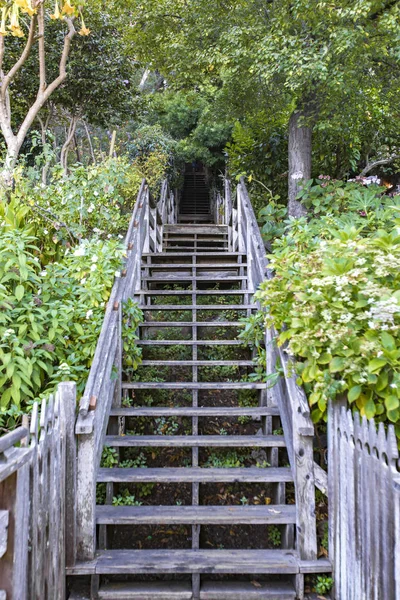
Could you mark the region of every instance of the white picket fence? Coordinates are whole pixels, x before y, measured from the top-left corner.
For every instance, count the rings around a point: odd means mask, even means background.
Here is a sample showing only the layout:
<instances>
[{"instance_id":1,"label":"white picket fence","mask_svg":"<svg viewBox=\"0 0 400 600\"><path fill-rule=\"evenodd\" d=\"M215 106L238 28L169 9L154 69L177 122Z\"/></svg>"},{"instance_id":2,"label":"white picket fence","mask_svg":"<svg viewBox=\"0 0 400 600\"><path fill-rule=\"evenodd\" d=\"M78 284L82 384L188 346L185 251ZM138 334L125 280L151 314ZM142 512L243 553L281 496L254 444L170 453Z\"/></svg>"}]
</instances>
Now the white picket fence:
<instances>
[{"instance_id":1,"label":"white picket fence","mask_svg":"<svg viewBox=\"0 0 400 600\"><path fill-rule=\"evenodd\" d=\"M400 600L400 491L399 452L393 426L389 426L386 432L382 423L377 427L374 421L354 415L344 407L343 401L330 405L328 421L329 515L329 551L334 570L336 600Z\"/></svg>"}]
</instances>

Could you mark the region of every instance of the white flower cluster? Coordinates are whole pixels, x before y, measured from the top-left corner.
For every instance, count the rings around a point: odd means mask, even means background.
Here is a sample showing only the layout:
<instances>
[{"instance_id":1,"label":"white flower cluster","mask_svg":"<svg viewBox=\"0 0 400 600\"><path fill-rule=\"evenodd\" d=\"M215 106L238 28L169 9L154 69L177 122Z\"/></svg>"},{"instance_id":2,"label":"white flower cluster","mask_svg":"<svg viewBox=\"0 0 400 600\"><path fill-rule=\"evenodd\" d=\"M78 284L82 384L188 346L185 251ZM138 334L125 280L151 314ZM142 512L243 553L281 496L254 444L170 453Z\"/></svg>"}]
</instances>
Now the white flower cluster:
<instances>
[{"instance_id":1,"label":"white flower cluster","mask_svg":"<svg viewBox=\"0 0 400 600\"><path fill-rule=\"evenodd\" d=\"M375 329L378 323L394 326L394 317L396 314L400 314L400 305L399 305L396 297L393 296L385 300L381 300L372 305L370 309L366 314L371 320L369 323L370 329ZM386 329L388 327L383 327Z\"/></svg>"},{"instance_id":2,"label":"white flower cluster","mask_svg":"<svg viewBox=\"0 0 400 600\"><path fill-rule=\"evenodd\" d=\"M13 329L9 329L5 331L3 335L3 338L7 339L8 338L12 335L15 335L15 331Z\"/></svg>"},{"instance_id":3,"label":"white flower cluster","mask_svg":"<svg viewBox=\"0 0 400 600\"><path fill-rule=\"evenodd\" d=\"M85 249L84 245L80 245L74 252L74 256L85 256Z\"/></svg>"}]
</instances>

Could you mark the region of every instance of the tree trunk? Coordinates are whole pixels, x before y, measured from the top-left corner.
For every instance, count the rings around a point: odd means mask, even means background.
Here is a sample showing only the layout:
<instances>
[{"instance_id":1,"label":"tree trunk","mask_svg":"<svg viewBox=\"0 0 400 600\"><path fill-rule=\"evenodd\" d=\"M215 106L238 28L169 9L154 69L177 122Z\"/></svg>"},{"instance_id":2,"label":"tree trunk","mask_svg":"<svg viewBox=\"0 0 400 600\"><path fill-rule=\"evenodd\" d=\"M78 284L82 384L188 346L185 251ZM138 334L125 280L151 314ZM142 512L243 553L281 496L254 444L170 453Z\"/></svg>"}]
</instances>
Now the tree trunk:
<instances>
[{"instance_id":1,"label":"tree trunk","mask_svg":"<svg viewBox=\"0 0 400 600\"><path fill-rule=\"evenodd\" d=\"M17 164L19 152L20 148L16 142L8 144L6 158L3 165L0 176L0 193L1 195L0 200L2 200L8 195L12 188L13 184L13 180L14 170Z\"/></svg>"},{"instance_id":2,"label":"tree trunk","mask_svg":"<svg viewBox=\"0 0 400 600\"><path fill-rule=\"evenodd\" d=\"M61 150L60 163L64 171L64 175L67 176L68 172L68 158L70 147L74 138L77 125L78 121L78 117L74 115L71 120L64 144Z\"/></svg>"},{"instance_id":3,"label":"tree trunk","mask_svg":"<svg viewBox=\"0 0 400 600\"><path fill-rule=\"evenodd\" d=\"M288 148L289 166L288 189L288 215L296 218L307 215L307 211L300 201L296 200L297 195L301 189L303 182L311 178L311 161L312 139L312 126L307 123L298 122L307 116L306 111L303 109L292 113L289 123L289 143Z\"/></svg>"}]
</instances>

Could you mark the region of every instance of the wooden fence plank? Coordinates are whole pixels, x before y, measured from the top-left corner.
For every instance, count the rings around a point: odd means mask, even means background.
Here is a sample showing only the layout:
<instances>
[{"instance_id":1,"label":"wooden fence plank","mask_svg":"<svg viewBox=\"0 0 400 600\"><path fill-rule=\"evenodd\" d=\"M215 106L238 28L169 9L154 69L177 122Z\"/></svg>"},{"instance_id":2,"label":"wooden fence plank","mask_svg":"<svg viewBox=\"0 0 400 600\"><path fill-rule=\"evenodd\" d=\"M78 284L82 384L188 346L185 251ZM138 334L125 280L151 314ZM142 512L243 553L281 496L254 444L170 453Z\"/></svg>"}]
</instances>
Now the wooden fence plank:
<instances>
[{"instance_id":1,"label":"wooden fence plank","mask_svg":"<svg viewBox=\"0 0 400 600\"><path fill-rule=\"evenodd\" d=\"M374 421L346 411L343 400L336 404L330 403L328 418L329 470L329 551L334 569L335 587L334 596L336 600L380 600L399 597L400 559L400 490L398 466L399 453L393 427L389 426L387 433L382 423L377 427Z\"/></svg>"}]
</instances>

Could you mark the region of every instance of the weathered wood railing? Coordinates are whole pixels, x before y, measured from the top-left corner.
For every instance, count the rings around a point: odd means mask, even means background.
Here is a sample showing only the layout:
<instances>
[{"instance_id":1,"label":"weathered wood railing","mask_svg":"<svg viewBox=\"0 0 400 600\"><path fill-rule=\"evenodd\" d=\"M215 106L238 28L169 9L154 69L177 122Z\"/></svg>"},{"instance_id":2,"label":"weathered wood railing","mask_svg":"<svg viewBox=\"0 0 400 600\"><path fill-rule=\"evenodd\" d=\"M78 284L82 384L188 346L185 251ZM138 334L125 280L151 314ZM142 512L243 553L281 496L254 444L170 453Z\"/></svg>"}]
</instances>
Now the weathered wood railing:
<instances>
[{"instance_id":1,"label":"weathered wood railing","mask_svg":"<svg viewBox=\"0 0 400 600\"><path fill-rule=\"evenodd\" d=\"M112 290L84 394L79 404L79 415L76 426L78 452L77 457L77 545L76 558L80 560L90 559L94 556L96 540L95 530L96 477L100 462L109 412L113 403L120 402L121 394L120 384L121 379L122 344L121 339L122 303L130 297L134 297L140 286L142 253L159 252L162 248L163 225L176 223L177 216L176 205L165 181L162 187L160 200L157 204L153 199L145 182L143 182L139 192L125 241L127 256L122 278L117 279Z\"/></svg>"},{"instance_id":2,"label":"weathered wood railing","mask_svg":"<svg viewBox=\"0 0 400 600\"><path fill-rule=\"evenodd\" d=\"M274 374L278 363L284 372L277 383L267 391L267 403L279 406L286 444L295 482L297 514L297 548L303 560L316 558L317 548L315 509L315 486L329 497L329 557L332 563L335 588L333 597L337 600L400 600L400 463L396 437L392 426L385 432L383 424L376 426L373 420L362 419L346 410L346 399L330 404L328 419L328 458L329 476L313 459L314 426L311 420L308 402L303 389L297 385L291 359L282 347L277 347L274 341L277 332L271 329L266 331L267 363L267 374ZM244 181L237 187L236 202L232 208L229 183L226 181L225 202L225 215L229 215L230 249L247 252L250 286L255 291L262 281L273 275L269 270L264 247Z\"/></svg>"},{"instance_id":3,"label":"weathered wood railing","mask_svg":"<svg viewBox=\"0 0 400 600\"><path fill-rule=\"evenodd\" d=\"M315 560L317 556L317 541L315 507L315 481L313 453L313 445L314 427L311 420L308 403L303 391L296 384L295 379L291 374L289 357L272 343L276 332L267 329L266 336L267 358L267 373L275 372L276 361L278 358L284 370L284 374L273 391L269 390L267 394L267 402L279 406L283 424L286 445L294 478L297 510L296 534L296 544L301 560ZM255 291L265 279L271 277L268 267L265 248L250 199L243 178L237 187L235 207L232 203L229 182L226 182L225 193L225 215L229 220L230 246L233 251L241 251L246 253L249 285L251 291Z\"/></svg>"},{"instance_id":4,"label":"weathered wood railing","mask_svg":"<svg viewBox=\"0 0 400 600\"><path fill-rule=\"evenodd\" d=\"M71 563L74 555L75 524L75 446L74 427L76 411L76 392L74 383L60 383L54 397L50 397L49 402L43 401L41 408L35 403L30 417L24 415L22 427L0 438L0 598L10 600L65 600L65 566Z\"/></svg>"},{"instance_id":5,"label":"weathered wood railing","mask_svg":"<svg viewBox=\"0 0 400 600\"><path fill-rule=\"evenodd\" d=\"M335 583L335 599L340 600L394 600L400 598L400 493L399 452L393 426L389 426L386 432L382 422L377 428L373 420L368 421L365 417L361 420L358 414L353 415L345 407L346 401L330 402L328 422L329 508L329 553L334 567Z\"/></svg>"}]
</instances>

